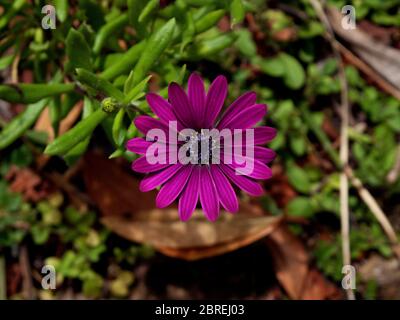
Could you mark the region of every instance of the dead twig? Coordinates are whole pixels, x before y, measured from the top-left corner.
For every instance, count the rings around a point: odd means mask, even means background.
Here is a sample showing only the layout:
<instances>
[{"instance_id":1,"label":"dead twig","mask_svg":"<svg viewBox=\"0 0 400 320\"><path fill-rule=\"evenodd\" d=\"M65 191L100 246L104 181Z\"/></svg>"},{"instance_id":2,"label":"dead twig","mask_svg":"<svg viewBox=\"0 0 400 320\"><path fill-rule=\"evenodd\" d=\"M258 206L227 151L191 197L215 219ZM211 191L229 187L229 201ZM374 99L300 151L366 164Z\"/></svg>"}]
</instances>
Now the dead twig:
<instances>
[{"instance_id":1,"label":"dead twig","mask_svg":"<svg viewBox=\"0 0 400 320\"><path fill-rule=\"evenodd\" d=\"M350 180L352 184L358 192L361 198L368 207L373 214L381 225L383 229L387 235L391 243L395 246L394 249L395 253L400 257L399 253L398 242L397 236L390 222L385 214L382 210L377 202L371 194L363 185L361 181L355 175L351 167L347 166L344 170L347 176Z\"/></svg>"},{"instance_id":2,"label":"dead twig","mask_svg":"<svg viewBox=\"0 0 400 320\"><path fill-rule=\"evenodd\" d=\"M31 300L35 299L35 294L33 284L31 273L31 269L30 265L28 252L26 246L22 245L20 248L19 263L21 268L23 281L22 282L22 293L24 297L24 299Z\"/></svg>"},{"instance_id":3,"label":"dead twig","mask_svg":"<svg viewBox=\"0 0 400 320\"><path fill-rule=\"evenodd\" d=\"M348 165L349 155L349 143L348 132L350 108L348 97L348 86L344 69L344 65L333 30L320 2L317 0L310 0L319 18L326 28L326 37L331 45L339 67L338 72L341 89L341 106L340 110L341 116L340 147L340 164L345 167ZM342 243L343 265L351 265L350 239L349 234L350 230L349 221L349 184L347 175L343 172L340 175L340 204L341 226ZM355 299L354 293L351 288L346 290L348 299L353 300Z\"/></svg>"}]
</instances>

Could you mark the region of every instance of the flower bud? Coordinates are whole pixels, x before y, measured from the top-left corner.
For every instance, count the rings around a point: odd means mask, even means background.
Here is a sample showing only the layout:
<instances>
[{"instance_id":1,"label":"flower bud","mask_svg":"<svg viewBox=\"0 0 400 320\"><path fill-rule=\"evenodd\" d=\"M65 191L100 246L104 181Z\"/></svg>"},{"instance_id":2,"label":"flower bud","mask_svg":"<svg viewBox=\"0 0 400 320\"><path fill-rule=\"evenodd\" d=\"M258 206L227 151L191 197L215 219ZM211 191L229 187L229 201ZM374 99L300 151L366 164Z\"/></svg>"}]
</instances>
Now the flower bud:
<instances>
[{"instance_id":1,"label":"flower bud","mask_svg":"<svg viewBox=\"0 0 400 320\"><path fill-rule=\"evenodd\" d=\"M107 113L113 113L120 109L120 105L117 101L117 100L111 97L108 97L104 99L103 100L101 103L102 110Z\"/></svg>"}]
</instances>

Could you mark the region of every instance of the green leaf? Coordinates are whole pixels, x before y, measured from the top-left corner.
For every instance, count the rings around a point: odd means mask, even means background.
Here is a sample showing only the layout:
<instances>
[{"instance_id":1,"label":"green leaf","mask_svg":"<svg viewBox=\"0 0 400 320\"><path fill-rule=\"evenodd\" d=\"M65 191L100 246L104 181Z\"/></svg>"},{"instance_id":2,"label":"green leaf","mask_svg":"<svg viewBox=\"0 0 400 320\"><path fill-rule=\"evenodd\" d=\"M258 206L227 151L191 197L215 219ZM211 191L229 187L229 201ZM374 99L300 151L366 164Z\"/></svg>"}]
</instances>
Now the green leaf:
<instances>
[{"instance_id":1,"label":"green leaf","mask_svg":"<svg viewBox=\"0 0 400 320\"><path fill-rule=\"evenodd\" d=\"M68 165L69 164L70 164L77 160L86 150L90 142L90 136L88 136L80 142L67 152L64 158ZM82 116L82 119L86 119L88 117L93 113L95 109L94 106L96 102L98 105L98 101L94 101L89 98L85 96L84 99L84 104Z\"/></svg>"},{"instance_id":2,"label":"green leaf","mask_svg":"<svg viewBox=\"0 0 400 320\"><path fill-rule=\"evenodd\" d=\"M136 44L123 54L122 58L118 61L109 67L100 74L102 78L110 81L121 75L130 71L142 55L142 53L145 48L146 42L142 41Z\"/></svg>"},{"instance_id":3,"label":"green leaf","mask_svg":"<svg viewBox=\"0 0 400 320\"><path fill-rule=\"evenodd\" d=\"M143 9L140 14L138 18L138 21L140 24L144 22L155 12L159 5L159 0L150 0Z\"/></svg>"},{"instance_id":4,"label":"green leaf","mask_svg":"<svg viewBox=\"0 0 400 320\"><path fill-rule=\"evenodd\" d=\"M67 84L43 84L19 83L17 84L10 84L0 85L0 99L2 99L14 103L35 103L44 98L65 93L71 92L74 88L74 84L71 83Z\"/></svg>"},{"instance_id":5,"label":"green leaf","mask_svg":"<svg viewBox=\"0 0 400 320\"><path fill-rule=\"evenodd\" d=\"M88 45L82 33L72 28L71 28L66 39L66 53L69 60L68 62L67 69L69 71L75 70L77 68L84 68L89 70L93 70L93 66L91 56L91 50Z\"/></svg>"},{"instance_id":6,"label":"green leaf","mask_svg":"<svg viewBox=\"0 0 400 320\"><path fill-rule=\"evenodd\" d=\"M82 83L98 91L100 91L107 95L107 96L112 97L119 101L121 101L125 98L122 92L108 81L82 68L76 69L77 75L77 79Z\"/></svg>"},{"instance_id":7,"label":"green leaf","mask_svg":"<svg viewBox=\"0 0 400 320\"><path fill-rule=\"evenodd\" d=\"M128 12L129 22L135 29L138 33L140 37L144 34L145 29L143 25L139 22L139 16L145 7L148 0L128 0L127 4L128 6Z\"/></svg>"},{"instance_id":8,"label":"green leaf","mask_svg":"<svg viewBox=\"0 0 400 320\"><path fill-rule=\"evenodd\" d=\"M292 216L309 218L313 215L315 211L310 197L298 196L290 201L287 206L287 214Z\"/></svg>"},{"instance_id":9,"label":"green leaf","mask_svg":"<svg viewBox=\"0 0 400 320\"><path fill-rule=\"evenodd\" d=\"M64 134L56 139L49 145L46 148L44 152L45 154L54 155L62 155L67 153L68 151L79 143L92 133L95 128L107 117L107 114L100 109L98 109L93 113L86 118L81 121L74 127Z\"/></svg>"},{"instance_id":10,"label":"green leaf","mask_svg":"<svg viewBox=\"0 0 400 320\"><path fill-rule=\"evenodd\" d=\"M281 53L280 55L280 59L281 59L285 67L284 81L287 86L292 89L298 89L304 85L305 79L305 74L304 70L302 66L298 61L298 60L291 56L285 53Z\"/></svg>"},{"instance_id":11,"label":"green leaf","mask_svg":"<svg viewBox=\"0 0 400 320\"><path fill-rule=\"evenodd\" d=\"M219 36L212 39L208 39L203 41L199 43L196 54L200 57L209 57L217 53L219 53L226 48L230 47L234 42L237 38L232 34L223 34Z\"/></svg>"},{"instance_id":12,"label":"green leaf","mask_svg":"<svg viewBox=\"0 0 400 320\"><path fill-rule=\"evenodd\" d=\"M225 10L221 9L220 10L216 10L208 13L194 22L196 33L201 33L206 31L215 26L218 22L224 15L225 14Z\"/></svg>"},{"instance_id":13,"label":"green leaf","mask_svg":"<svg viewBox=\"0 0 400 320\"><path fill-rule=\"evenodd\" d=\"M68 8L69 8L67 0L54 0L54 4L56 9L56 14L58 18L61 22L64 22L66 19L68 15Z\"/></svg>"},{"instance_id":14,"label":"green leaf","mask_svg":"<svg viewBox=\"0 0 400 320\"><path fill-rule=\"evenodd\" d=\"M287 172L288 178L291 185L298 191L302 193L309 193L311 190L311 184L308 177L307 173L301 168L293 163L288 164Z\"/></svg>"},{"instance_id":15,"label":"green leaf","mask_svg":"<svg viewBox=\"0 0 400 320\"><path fill-rule=\"evenodd\" d=\"M245 14L245 9L243 5L242 0L233 0L231 3L230 10L232 22L232 26L234 25L242 22L244 18Z\"/></svg>"},{"instance_id":16,"label":"green leaf","mask_svg":"<svg viewBox=\"0 0 400 320\"><path fill-rule=\"evenodd\" d=\"M173 34L175 29L176 23L175 18L171 18L167 23L154 33L148 41L145 48L143 53L140 58L133 71L134 74L132 83L135 85L139 83L145 77L147 72L158 59L171 42Z\"/></svg>"},{"instance_id":17,"label":"green leaf","mask_svg":"<svg viewBox=\"0 0 400 320\"><path fill-rule=\"evenodd\" d=\"M259 58L253 61L253 64L259 65L260 68L262 72L268 75L275 77L279 77L284 75L286 70L284 62L281 60L279 56L276 57L263 59Z\"/></svg>"},{"instance_id":18,"label":"green leaf","mask_svg":"<svg viewBox=\"0 0 400 320\"><path fill-rule=\"evenodd\" d=\"M39 116L40 114L47 105L49 101L48 99L44 99L34 104L28 105L26 109L12 120L7 125L0 133L0 149L3 149L8 146L21 136L24 132L30 128Z\"/></svg>"},{"instance_id":19,"label":"green leaf","mask_svg":"<svg viewBox=\"0 0 400 320\"><path fill-rule=\"evenodd\" d=\"M289 140L291 149L296 156L303 156L306 152L307 146L307 142L304 136L298 133L299 134L291 135L288 137L290 138Z\"/></svg>"},{"instance_id":20,"label":"green leaf","mask_svg":"<svg viewBox=\"0 0 400 320\"><path fill-rule=\"evenodd\" d=\"M245 56L251 58L256 56L257 52L257 48L252 37L252 35L250 31L246 29L240 29L235 31L235 33L238 37L235 43L235 47Z\"/></svg>"},{"instance_id":21,"label":"green leaf","mask_svg":"<svg viewBox=\"0 0 400 320\"><path fill-rule=\"evenodd\" d=\"M13 62L15 56L13 53L12 55L8 55L0 58L0 70L4 70L6 68Z\"/></svg>"},{"instance_id":22,"label":"green leaf","mask_svg":"<svg viewBox=\"0 0 400 320\"><path fill-rule=\"evenodd\" d=\"M95 54L99 54L104 44L110 36L117 32L118 29L122 29L128 22L128 15L126 14L121 14L115 19L113 19L102 27L99 30L95 39L93 47L93 51Z\"/></svg>"},{"instance_id":23,"label":"green leaf","mask_svg":"<svg viewBox=\"0 0 400 320\"><path fill-rule=\"evenodd\" d=\"M151 79L152 75L150 75L147 77L134 87L132 88L127 88L127 92L125 97L123 101L123 103L127 104L134 100L138 98L138 95L142 94L143 90L144 91L149 80Z\"/></svg>"}]
</instances>

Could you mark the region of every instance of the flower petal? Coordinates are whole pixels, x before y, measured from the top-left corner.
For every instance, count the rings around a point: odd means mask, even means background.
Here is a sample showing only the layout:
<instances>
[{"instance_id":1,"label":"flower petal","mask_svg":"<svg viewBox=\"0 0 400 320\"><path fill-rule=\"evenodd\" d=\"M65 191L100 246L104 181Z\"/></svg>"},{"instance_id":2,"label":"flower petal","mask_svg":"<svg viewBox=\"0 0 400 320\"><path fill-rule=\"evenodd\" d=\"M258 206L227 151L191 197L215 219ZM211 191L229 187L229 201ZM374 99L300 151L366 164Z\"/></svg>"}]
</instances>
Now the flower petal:
<instances>
[{"instance_id":1,"label":"flower petal","mask_svg":"<svg viewBox=\"0 0 400 320\"><path fill-rule=\"evenodd\" d=\"M169 180L163 185L156 198L156 204L158 208L163 208L171 204L179 195L182 191L186 184L191 174L194 166L188 165L183 168Z\"/></svg>"},{"instance_id":2,"label":"flower petal","mask_svg":"<svg viewBox=\"0 0 400 320\"><path fill-rule=\"evenodd\" d=\"M156 137L158 142L162 142L174 144L178 143L178 141L169 141L169 134L170 130L169 126L165 124L165 123L158 119L156 119L146 115L140 115L134 119L134 123L138 130L144 134L146 136L147 136L150 130L156 129L161 130L164 134ZM175 132L176 137L178 133L179 132Z\"/></svg>"},{"instance_id":3,"label":"flower petal","mask_svg":"<svg viewBox=\"0 0 400 320\"><path fill-rule=\"evenodd\" d=\"M226 78L220 74L211 84L207 94L206 101L205 112L203 115L203 128L210 128L214 123L224 103L224 101L227 95L228 86Z\"/></svg>"},{"instance_id":4,"label":"flower petal","mask_svg":"<svg viewBox=\"0 0 400 320\"><path fill-rule=\"evenodd\" d=\"M200 166L195 166L179 200L178 210L180 218L183 222L189 219L193 213L196 207L199 196L200 176Z\"/></svg>"},{"instance_id":5,"label":"flower petal","mask_svg":"<svg viewBox=\"0 0 400 320\"><path fill-rule=\"evenodd\" d=\"M249 194L254 196L258 196L263 195L264 191L260 184L255 181L252 179L242 175L236 175L235 170L226 165L222 164L220 167L226 176L242 190Z\"/></svg>"},{"instance_id":6,"label":"flower petal","mask_svg":"<svg viewBox=\"0 0 400 320\"><path fill-rule=\"evenodd\" d=\"M238 211L239 207L237 198L234 190L232 186L226 177L219 168L218 165L210 165L211 174L219 196L219 199L223 207L228 211L234 213Z\"/></svg>"},{"instance_id":7,"label":"flower petal","mask_svg":"<svg viewBox=\"0 0 400 320\"><path fill-rule=\"evenodd\" d=\"M206 216L209 221L214 221L218 218L219 212L219 200L217 194L216 188L210 172L208 166L202 166L200 170L201 170L200 176L201 181L200 186L200 199L201 205Z\"/></svg>"},{"instance_id":8,"label":"flower petal","mask_svg":"<svg viewBox=\"0 0 400 320\"><path fill-rule=\"evenodd\" d=\"M234 169L236 174L240 175L244 175L254 179L268 179L272 177L272 170L266 165L258 160L236 154L235 153L235 157L231 160L233 160L231 164L226 164ZM249 168L245 168L246 164L248 164L253 160L253 169L249 173Z\"/></svg>"},{"instance_id":9,"label":"flower petal","mask_svg":"<svg viewBox=\"0 0 400 320\"><path fill-rule=\"evenodd\" d=\"M192 73L188 81L188 95L189 101L192 107L193 117L197 127L200 128L202 120L203 115L205 111L205 105L206 97L204 85L203 81L201 77L195 73Z\"/></svg>"},{"instance_id":10,"label":"flower petal","mask_svg":"<svg viewBox=\"0 0 400 320\"><path fill-rule=\"evenodd\" d=\"M233 129L245 129L250 128L259 122L265 116L266 110L266 104L256 104L252 106L245 109L240 112L229 121L225 124L224 128Z\"/></svg>"},{"instance_id":11,"label":"flower petal","mask_svg":"<svg viewBox=\"0 0 400 320\"><path fill-rule=\"evenodd\" d=\"M257 97L255 92L247 92L235 100L228 108L222 117L217 127L219 130L223 129L228 122L240 112L246 108L255 104L256 103L256 99Z\"/></svg>"},{"instance_id":12,"label":"flower petal","mask_svg":"<svg viewBox=\"0 0 400 320\"><path fill-rule=\"evenodd\" d=\"M183 167L182 164L178 163L178 164L171 165L168 167L158 172L149 175L144 178L140 183L139 187L140 191L144 192L152 190L164 183L168 180L179 170Z\"/></svg>"},{"instance_id":13,"label":"flower petal","mask_svg":"<svg viewBox=\"0 0 400 320\"><path fill-rule=\"evenodd\" d=\"M256 159L263 163L268 163L272 161L276 156L276 153L271 149L258 146L255 146L254 149L254 155L255 159Z\"/></svg>"},{"instance_id":14,"label":"flower petal","mask_svg":"<svg viewBox=\"0 0 400 320\"><path fill-rule=\"evenodd\" d=\"M130 151L139 154L145 154L148 147L154 143L150 141L146 141L144 138L140 137L136 137L138 138L135 138L128 140L126 144L126 148Z\"/></svg>"},{"instance_id":15,"label":"flower petal","mask_svg":"<svg viewBox=\"0 0 400 320\"><path fill-rule=\"evenodd\" d=\"M266 126L262 126L254 128L254 144L257 145L261 145L266 143L274 139L277 133L277 130L274 128Z\"/></svg>"},{"instance_id":16,"label":"flower petal","mask_svg":"<svg viewBox=\"0 0 400 320\"><path fill-rule=\"evenodd\" d=\"M191 127L193 116L192 118L192 113L191 106L189 102L188 98L185 92L178 84L173 82L169 85L168 89L168 93L169 99L172 105L174 112L183 125L189 128Z\"/></svg>"},{"instance_id":17,"label":"flower petal","mask_svg":"<svg viewBox=\"0 0 400 320\"><path fill-rule=\"evenodd\" d=\"M160 96L154 93L149 93L146 95L146 99L151 109L159 118L163 122L168 125L170 120L171 121L177 121L177 117L176 116L173 112L172 107L169 102Z\"/></svg>"},{"instance_id":18,"label":"flower petal","mask_svg":"<svg viewBox=\"0 0 400 320\"><path fill-rule=\"evenodd\" d=\"M169 167L171 164L167 163L163 164L159 163L154 164L150 164L147 160L146 155L135 160L132 164L132 170L142 173L148 173L158 171L165 168Z\"/></svg>"},{"instance_id":19,"label":"flower petal","mask_svg":"<svg viewBox=\"0 0 400 320\"><path fill-rule=\"evenodd\" d=\"M146 115L140 115L134 119L134 123L137 128L141 132L145 135L152 129L160 129L164 131L166 134L168 131L168 126L164 123L159 120Z\"/></svg>"}]
</instances>

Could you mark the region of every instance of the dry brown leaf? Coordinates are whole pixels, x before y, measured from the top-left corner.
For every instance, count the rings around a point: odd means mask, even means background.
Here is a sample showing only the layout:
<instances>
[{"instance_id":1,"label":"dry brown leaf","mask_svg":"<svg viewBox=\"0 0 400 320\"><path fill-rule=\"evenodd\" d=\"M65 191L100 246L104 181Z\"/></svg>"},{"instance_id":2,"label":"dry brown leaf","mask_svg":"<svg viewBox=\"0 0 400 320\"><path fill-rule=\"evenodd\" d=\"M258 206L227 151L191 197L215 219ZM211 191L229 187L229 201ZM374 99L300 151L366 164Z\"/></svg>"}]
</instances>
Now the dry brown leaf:
<instances>
[{"instance_id":1,"label":"dry brown leaf","mask_svg":"<svg viewBox=\"0 0 400 320\"><path fill-rule=\"evenodd\" d=\"M197 209L190 221L184 222L180 221L176 208L159 209L155 208L155 200L156 192L143 193L139 191L139 181L124 170L114 162L94 153L89 153L85 156L83 168L85 184L90 196L100 209L104 216L101 220L107 227L119 235L132 241L150 244L163 253L169 256L190 260L194 260L226 253L247 245L267 236L281 221L281 217L271 217L263 216L261 208L257 206L242 203L240 207L240 213L234 215L221 211L221 217L214 223L209 222L201 211Z\"/></svg>"},{"instance_id":2,"label":"dry brown leaf","mask_svg":"<svg viewBox=\"0 0 400 320\"><path fill-rule=\"evenodd\" d=\"M97 204L103 215L114 215L133 214L140 211L150 210L154 208L156 192L151 192L143 193L139 191L139 181L133 177L126 171L125 171L113 161L105 158L103 156L93 153L87 153L84 158L83 165L83 173L85 185L89 195L93 201Z\"/></svg>"},{"instance_id":3,"label":"dry brown leaf","mask_svg":"<svg viewBox=\"0 0 400 320\"><path fill-rule=\"evenodd\" d=\"M186 222L179 221L177 210L173 208L161 210L156 209L130 217L107 216L101 220L106 226L121 236L133 241L152 245L159 251L169 256L180 258L187 260L194 260L214 256L232 251L252 243L268 235L281 221L281 217L256 216L240 213L234 215L223 212L217 221L212 223L207 220L201 210L196 210L192 218Z\"/></svg>"},{"instance_id":4,"label":"dry brown leaf","mask_svg":"<svg viewBox=\"0 0 400 320\"><path fill-rule=\"evenodd\" d=\"M58 134L61 135L70 129L76 121L81 113L83 106L83 102L84 101L80 100L73 106L68 114L64 119L60 121L59 131ZM38 131L46 132L48 136L49 142L53 141L55 137L53 127L52 127L49 113L49 109L50 108L46 107L41 114L36 122L34 129Z\"/></svg>"},{"instance_id":5,"label":"dry brown leaf","mask_svg":"<svg viewBox=\"0 0 400 320\"><path fill-rule=\"evenodd\" d=\"M20 168L12 164L5 178L10 182L10 190L17 193L21 193L25 201L29 201L30 200L36 202L47 197L50 192L50 188L47 182L45 181L30 168Z\"/></svg>"},{"instance_id":6,"label":"dry brown leaf","mask_svg":"<svg viewBox=\"0 0 400 320\"><path fill-rule=\"evenodd\" d=\"M286 226L282 225L272 232L267 239L267 243L270 248L273 258L276 277L291 299L302 299L311 300L333 299L341 296L339 289L325 279L322 274L315 269L310 267L308 254L300 240L289 231Z\"/></svg>"},{"instance_id":7,"label":"dry brown leaf","mask_svg":"<svg viewBox=\"0 0 400 320\"><path fill-rule=\"evenodd\" d=\"M374 80L381 88L400 100L400 50L395 49L375 40L366 33L362 31L358 28L354 29L346 30L341 26L342 16L337 9L330 8L328 12L328 17L335 32L341 37L351 44L352 48L361 59L353 55L351 51L340 45L339 48L344 57Z\"/></svg>"}]
</instances>

